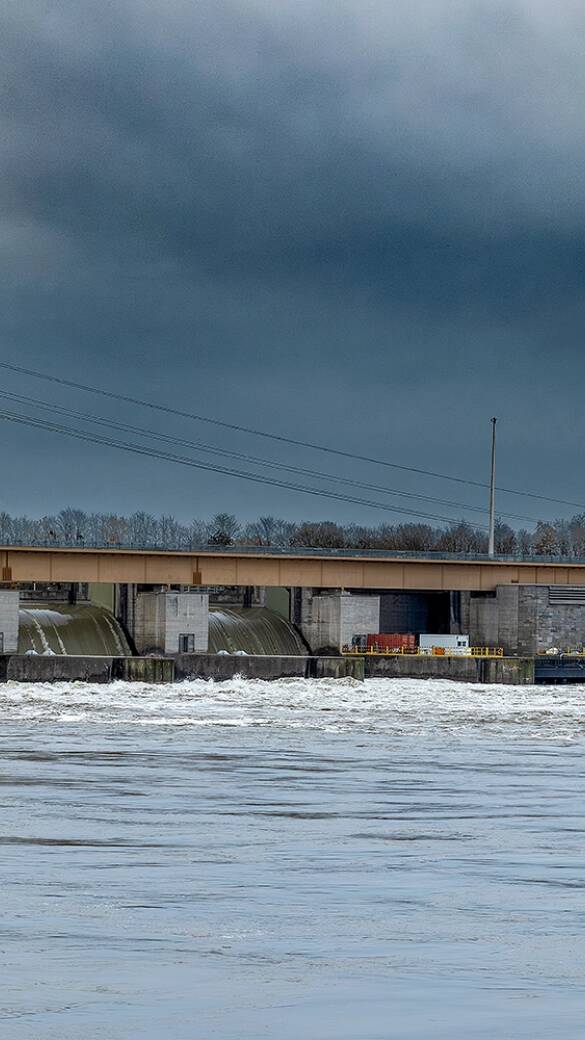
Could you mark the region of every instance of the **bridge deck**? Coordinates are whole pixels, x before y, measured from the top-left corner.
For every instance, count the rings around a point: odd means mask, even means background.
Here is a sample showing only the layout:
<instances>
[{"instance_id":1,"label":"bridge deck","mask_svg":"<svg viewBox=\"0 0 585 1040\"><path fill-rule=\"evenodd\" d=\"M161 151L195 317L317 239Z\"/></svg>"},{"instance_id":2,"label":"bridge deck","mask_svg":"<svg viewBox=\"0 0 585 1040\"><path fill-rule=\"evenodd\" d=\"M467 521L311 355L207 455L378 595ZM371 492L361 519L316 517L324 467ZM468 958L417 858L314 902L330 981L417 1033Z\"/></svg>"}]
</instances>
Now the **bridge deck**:
<instances>
[{"instance_id":1,"label":"bridge deck","mask_svg":"<svg viewBox=\"0 0 585 1040\"><path fill-rule=\"evenodd\" d=\"M194 586L260 586L416 590L464 590L491 591L501 584L585 585L585 561L559 560L545 558L526 560L443 554L404 554L373 551L253 548L236 546L188 551L114 548L74 548L27 546L0 547L0 583L43 582L72 582L170 584Z\"/></svg>"}]
</instances>

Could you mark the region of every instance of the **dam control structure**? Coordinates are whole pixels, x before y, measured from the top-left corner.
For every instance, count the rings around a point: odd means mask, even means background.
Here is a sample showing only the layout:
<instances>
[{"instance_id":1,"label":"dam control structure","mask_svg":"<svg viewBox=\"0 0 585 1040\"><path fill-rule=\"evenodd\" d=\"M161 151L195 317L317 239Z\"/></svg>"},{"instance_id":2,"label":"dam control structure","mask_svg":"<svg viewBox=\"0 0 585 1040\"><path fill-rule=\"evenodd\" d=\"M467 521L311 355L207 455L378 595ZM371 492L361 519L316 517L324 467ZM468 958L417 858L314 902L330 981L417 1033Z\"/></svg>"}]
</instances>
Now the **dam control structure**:
<instances>
[{"instance_id":1,"label":"dam control structure","mask_svg":"<svg viewBox=\"0 0 585 1040\"><path fill-rule=\"evenodd\" d=\"M420 632L467 633L472 645L501 648L506 659L528 660L555 651L582 651L585 644L585 561L423 554L229 547L183 552L94 548L0 547L0 654L63 656L159 656L185 659L220 653L267 657L331 657L339 654L358 635L379 632ZM385 663L386 673L406 667L395 663Z\"/></svg>"}]
</instances>

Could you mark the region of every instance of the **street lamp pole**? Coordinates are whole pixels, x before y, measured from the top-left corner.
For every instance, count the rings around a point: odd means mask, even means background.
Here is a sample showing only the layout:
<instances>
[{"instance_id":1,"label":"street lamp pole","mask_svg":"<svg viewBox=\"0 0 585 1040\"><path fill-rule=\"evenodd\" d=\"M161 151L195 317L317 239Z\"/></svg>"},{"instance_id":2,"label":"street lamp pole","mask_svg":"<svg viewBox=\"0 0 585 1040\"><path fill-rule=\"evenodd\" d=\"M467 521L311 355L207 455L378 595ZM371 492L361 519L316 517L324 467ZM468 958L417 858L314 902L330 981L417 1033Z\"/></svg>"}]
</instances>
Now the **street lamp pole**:
<instances>
[{"instance_id":1,"label":"street lamp pole","mask_svg":"<svg viewBox=\"0 0 585 1040\"><path fill-rule=\"evenodd\" d=\"M491 420L492 428L491 469L489 506L489 525L488 548L488 556L494 557L495 549L495 497L496 465L496 426L497 420L494 416Z\"/></svg>"}]
</instances>

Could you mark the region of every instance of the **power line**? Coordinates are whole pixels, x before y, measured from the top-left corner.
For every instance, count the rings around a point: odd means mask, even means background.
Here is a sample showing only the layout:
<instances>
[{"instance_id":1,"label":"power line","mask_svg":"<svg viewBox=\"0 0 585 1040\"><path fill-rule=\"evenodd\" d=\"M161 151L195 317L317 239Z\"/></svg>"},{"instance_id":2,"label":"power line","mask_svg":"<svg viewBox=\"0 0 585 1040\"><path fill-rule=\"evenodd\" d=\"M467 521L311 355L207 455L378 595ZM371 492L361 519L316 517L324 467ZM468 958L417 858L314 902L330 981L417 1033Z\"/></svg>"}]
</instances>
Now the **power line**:
<instances>
[{"instance_id":1,"label":"power line","mask_svg":"<svg viewBox=\"0 0 585 1040\"><path fill-rule=\"evenodd\" d=\"M147 401L127 395L80 383L7 362L0 362L0 368L23 374L49 382L157 411L210 424L237 432L248 434L279 442L322 452L357 461L364 462L484 489L490 486L485 483L366 456L245 426ZM557 504L570 506L585 510L584 504L554 498L516 489L497 487L500 493L511 494Z\"/></svg>"},{"instance_id":2,"label":"power line","mask_svg":"<svg viewBox=\"0 0 585 1040\"><path fill-rule=\"evenodd\" d=\"M245 462L337 483L383 494L430 502L468 511L484 513L484 508L398 489L382 487L374 484L302 467L288 465L243 453L221 448L198 441L192 441L171 436L143 428L56 405L34 398L5 391L0 391L0 397L22 404L34 405L49 411L64 415L68 418L75 418L110 429L142 435L175 445L192 448L208 453L234 458ZM499 517L538 524L537 518L502 512Z\"/></svg>"},{"instance_id":3,"label":"power line","mask_svg":"<svg viewBox=\"0 0 585 1040\"><path fill-rule=\"evenodd\" d=\"M115 440L29 416L25 416L0 410L0 419L53 432L91 443L100 444L135 454L154 458L205 471L222 474L257 483L284 488L304 494L361 505L389 512L440 522L457 524L461 521L454 518L403 509L378 502L279 480L260 475L216 465L212 465L186 457L140 445ZM485 525L475 524L475 528L485 530Z\"/></svg>"}]
</instances>

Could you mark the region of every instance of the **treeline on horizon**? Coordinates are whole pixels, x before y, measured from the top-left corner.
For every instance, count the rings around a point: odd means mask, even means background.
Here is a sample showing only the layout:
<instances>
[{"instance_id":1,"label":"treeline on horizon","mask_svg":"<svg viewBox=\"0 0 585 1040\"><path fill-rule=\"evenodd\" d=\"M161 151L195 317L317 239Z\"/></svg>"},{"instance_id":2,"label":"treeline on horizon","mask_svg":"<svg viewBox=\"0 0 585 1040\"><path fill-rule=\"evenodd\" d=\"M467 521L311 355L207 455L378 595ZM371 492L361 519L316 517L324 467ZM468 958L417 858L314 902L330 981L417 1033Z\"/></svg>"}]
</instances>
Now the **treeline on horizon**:
<instances>
[{"instance_id":1,"label":"treeline on horizon","mask_svg":"<svg viewBox=\"0 0 585 1040\"><path fill-rule=\"evenodd\" d=\"M357 524L340 524L329 520L293 522L270 516L263 516L252 522L242 523L233 514L219 513L207 521L195 519L189 524L180 523L171 515L156 516L139 510L128 517L107 513L89 513L69 507L54 515L37 519L0 512L0 544L8 545L103 546L189 550L209 546L255 546L371 549L483 553L487 551L487 532L464 521L444 526L415 522L369 526ZM515 530L501 521L496 522L495 547L498 554L545 555L585 558L585 512L566 520L539 521L533 531Z\"/></svg>"}]
</instances>

